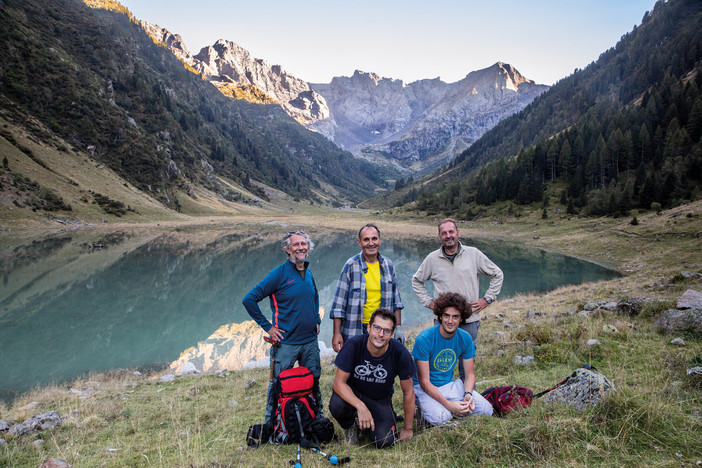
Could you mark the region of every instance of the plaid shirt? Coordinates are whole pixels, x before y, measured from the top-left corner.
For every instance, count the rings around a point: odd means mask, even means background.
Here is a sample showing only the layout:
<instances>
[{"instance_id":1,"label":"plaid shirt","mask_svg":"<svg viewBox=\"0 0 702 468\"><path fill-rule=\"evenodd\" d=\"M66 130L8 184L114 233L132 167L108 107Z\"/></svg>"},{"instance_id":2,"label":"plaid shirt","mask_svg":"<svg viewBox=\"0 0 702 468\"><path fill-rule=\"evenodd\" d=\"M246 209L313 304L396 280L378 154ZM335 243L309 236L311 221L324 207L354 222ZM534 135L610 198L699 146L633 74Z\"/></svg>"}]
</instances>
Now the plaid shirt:
<instances>
[{"instance_id":1,"label":"plaid shirt","mask_svg":"<svg viewBox=\"0 0 702 468\"><path fill-rule=\"evenodd\" d=\"M342 270L338 281L334 299L330 313L330 319L342 318L341 331L344 342L351 336L362 334L362 326L363 310L366 299L365 274L368 269L363 254L359 253L347 261ZM398 309L403 309L404 305L401 300L397 278L392 262L387 258L378 253L378 259L380 263L381 285L381 306L393 312Z\"/></svg>"}]
</instances>

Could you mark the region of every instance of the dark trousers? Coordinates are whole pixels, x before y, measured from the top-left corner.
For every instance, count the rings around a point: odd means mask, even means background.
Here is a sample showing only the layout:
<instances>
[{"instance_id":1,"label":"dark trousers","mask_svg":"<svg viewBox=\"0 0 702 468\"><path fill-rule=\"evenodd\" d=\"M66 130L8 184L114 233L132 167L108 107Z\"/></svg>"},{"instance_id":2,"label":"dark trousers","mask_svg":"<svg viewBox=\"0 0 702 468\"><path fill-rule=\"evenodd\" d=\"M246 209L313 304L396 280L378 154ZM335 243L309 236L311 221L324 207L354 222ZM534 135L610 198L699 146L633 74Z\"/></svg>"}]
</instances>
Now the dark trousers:
<instances>
[{"instance_id":1,"label":"dark trousers","mask_svg":"<svg viewBox=\"0 0 702 468\"><path fill-rule=\"evenodd\" d=\"M395 430L396 426L395 415L392 405L391 400L374 400L358 393L354 389L354 394L367 406L373 417L375 429L370 432L371 439L377 448L382 448L391 447L395 442ZM343 429L348 429L354 424L357 413L356 409L345 401L333 391L329 404L329 411Z\"/></svg>"}]
</instances>

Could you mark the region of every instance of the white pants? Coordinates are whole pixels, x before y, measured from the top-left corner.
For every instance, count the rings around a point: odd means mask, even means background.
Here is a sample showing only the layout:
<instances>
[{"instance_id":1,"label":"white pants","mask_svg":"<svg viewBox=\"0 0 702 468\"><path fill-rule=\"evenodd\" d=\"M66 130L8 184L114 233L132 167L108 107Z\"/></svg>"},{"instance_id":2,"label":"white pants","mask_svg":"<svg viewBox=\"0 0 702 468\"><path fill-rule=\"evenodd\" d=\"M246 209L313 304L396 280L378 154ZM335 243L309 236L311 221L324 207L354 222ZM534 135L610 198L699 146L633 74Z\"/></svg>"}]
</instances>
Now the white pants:
<instances>
[{"instance_id":1,"label":"white pants","mask_svg":"<svg viewBox=\"0 0 702 468\"><path fill-rule=\"evenodd\" d=\"M432 425L439 425L452 419L453 415L446 407L424 392L419 384L414 386L417 403L422 413L423 418ZM464 385L461 379L456 380L437 388L448 401L461 401L464 397ZM481 395L477 391L473 390L472 394L475 405L475 409L472 414L493 415L493 406Z\"/></svg>"}]
</instances>

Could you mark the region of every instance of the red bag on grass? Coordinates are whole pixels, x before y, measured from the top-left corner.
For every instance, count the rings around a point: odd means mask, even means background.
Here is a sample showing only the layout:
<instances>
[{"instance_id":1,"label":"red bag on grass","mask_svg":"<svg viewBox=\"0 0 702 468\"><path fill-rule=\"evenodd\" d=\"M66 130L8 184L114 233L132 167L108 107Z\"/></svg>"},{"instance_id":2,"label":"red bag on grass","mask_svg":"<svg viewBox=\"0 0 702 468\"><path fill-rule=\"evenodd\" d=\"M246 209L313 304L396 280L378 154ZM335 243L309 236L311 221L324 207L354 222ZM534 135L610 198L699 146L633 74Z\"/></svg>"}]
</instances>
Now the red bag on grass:
<instances>
[{"instance_id":1,"label":"red bag on grass","mask_svg":"<svg viewBox=\"0 0 702 468\"><path fill-rule=\"evenodd\" d=\"M491 403L497 416L503 416L519 405L523 407L530 405L534 397L533 391L525 387L511 385L509 386L492 387L482 392L482 396Z\"/></svg>"}]
</instances>

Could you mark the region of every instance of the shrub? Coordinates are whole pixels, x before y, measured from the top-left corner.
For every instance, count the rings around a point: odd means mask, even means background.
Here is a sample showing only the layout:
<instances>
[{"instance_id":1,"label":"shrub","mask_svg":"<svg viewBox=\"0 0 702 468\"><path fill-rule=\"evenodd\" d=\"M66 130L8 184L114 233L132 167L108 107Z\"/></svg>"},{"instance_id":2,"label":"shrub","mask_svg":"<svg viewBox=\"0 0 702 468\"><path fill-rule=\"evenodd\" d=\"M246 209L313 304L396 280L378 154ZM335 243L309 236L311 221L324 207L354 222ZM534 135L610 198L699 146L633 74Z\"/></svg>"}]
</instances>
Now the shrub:
<instances>
[{"instance_id":1,"label":"shrub","mask_svg":"<svg viewBox=\"0 0 702 468\"><path fill-rule=\"evenodd\" d=\"M515 338L520 341L532 341L538 345L548 343L552 341L551 327L546 325L527 324L525 328L521 329L516 333Z\"/></svg>"},{"instance_id":2,"label":"shrub","mask_svg":"<svg viewBox=\"0 0 702 468\"><path fill-rule=\"evenodd\" d=\"M103 208L104 211L108 214L112 214L119 217L127 213L128 211L123 202L113 200L108 197L98 193L93 193L93 196L96 203Z\"/></svg>"}]
</instances>

